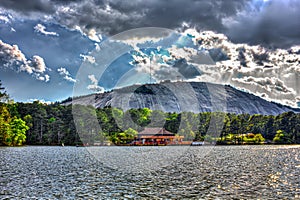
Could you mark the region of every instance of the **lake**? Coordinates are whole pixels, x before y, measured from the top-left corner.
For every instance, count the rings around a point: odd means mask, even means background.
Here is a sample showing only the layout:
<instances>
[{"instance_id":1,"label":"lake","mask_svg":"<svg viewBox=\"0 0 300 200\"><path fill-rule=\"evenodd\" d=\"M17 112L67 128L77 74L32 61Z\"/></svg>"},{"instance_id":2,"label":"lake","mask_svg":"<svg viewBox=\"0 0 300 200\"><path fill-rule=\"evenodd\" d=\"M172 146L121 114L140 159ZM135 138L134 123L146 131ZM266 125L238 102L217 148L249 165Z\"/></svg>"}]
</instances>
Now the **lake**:
<instances>
[{"instance_id":1,"label":"lake","mask_svg":"<svg viewBox=\"0 0 300 200\"><path fill-rule=\"evenodd\" d=\"M49 147L27 146L15 148L5 147L0 147L0 199L87 199L202 199L300 199L300 146L199 146L195 147L183 146L148 147Z\"/></svg>"}]
</instances>

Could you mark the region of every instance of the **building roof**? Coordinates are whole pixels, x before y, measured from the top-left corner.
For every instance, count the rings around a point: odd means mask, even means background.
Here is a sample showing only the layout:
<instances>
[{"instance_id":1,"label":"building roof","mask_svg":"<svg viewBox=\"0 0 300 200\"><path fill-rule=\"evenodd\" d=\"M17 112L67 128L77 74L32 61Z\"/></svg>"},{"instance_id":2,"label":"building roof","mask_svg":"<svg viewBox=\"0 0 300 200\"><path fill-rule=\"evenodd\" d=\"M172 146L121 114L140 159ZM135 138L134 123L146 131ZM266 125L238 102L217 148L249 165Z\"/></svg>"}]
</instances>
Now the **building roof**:
<instances>
[{"instance_id":1,"label":"building roof","mask_svg":"<svg viewBox=\"0 0 300 200\"><path fill-rule=\"evenodd\" d=\"M159 135L170 136L174 136L175 134L166 130L163 128L145 128L144 130L138 133L138 135Z\"/></svg>"},{"instance_id":2,"label":"building roof","mask_svg":"<svg viewBox=\"0 0 300 200\"><path fill-rule=\"evenodd\" d=\"M177 139L175 138L179 139L183 139L185 137L183 136L173 136L175 135L171 136L167 136L163 135L164 136L151 135L153 136L145 135L140 135L139 138L144 139Z\"/></svg>"}]
</instances>

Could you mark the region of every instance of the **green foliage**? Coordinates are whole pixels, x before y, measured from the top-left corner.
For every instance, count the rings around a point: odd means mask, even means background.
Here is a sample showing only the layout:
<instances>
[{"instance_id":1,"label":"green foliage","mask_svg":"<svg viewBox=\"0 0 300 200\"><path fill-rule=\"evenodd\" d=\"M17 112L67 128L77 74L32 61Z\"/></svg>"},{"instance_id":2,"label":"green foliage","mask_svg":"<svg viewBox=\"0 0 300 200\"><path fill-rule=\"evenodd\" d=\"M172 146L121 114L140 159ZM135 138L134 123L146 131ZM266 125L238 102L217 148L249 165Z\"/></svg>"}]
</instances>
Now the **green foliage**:
<instances>
[{"instance_id":1,"label":"green foliage","mask_svg":"<svg viewBox=\"0 0 300 200\"><path fill-rule=\"evenodd\" d=\"M278 116L248 115L244 114L238 115L230 113L226 114L222 113L201 113L197 114L189 112L177 113L165 113L161 111L152 111L148 108L140 109L131 109L124 112L120 109L107 107L108 108L96 109L90 106L74 106L72 111L72 106L62 106L58 104L45 105L39 102L31 103L18 103L11 107L16 107L17 114L13 116L24 119L29 129L27 132L27 144L57 145L63 143L67 145L72 145L86 143L92 144L96 141L104 141L106 137L118 144L130 142L133 137L129 130L141 131L145 127L163 127L170 132L177 133L184 136L186 140L204 140L208 142L217 142L221 144L258 144L272 140L276 143L300 143L300 114L290 113L284 113ZM8 135L11 134L9 130L9 123L13 118L10 114L10 109L6 106L2 106L2 110L0 120L0 135L2 143L7 144L14 143ZM276 134L276 130L280 130L284 131L284 137ZM247 132L255 135L250 137L246 136ZM89 119L91 117L97 119L96 122ZM97 121L100 126L100 131L97 125ZM77 116L75 122L73 116ZM208 135L208 128L210 132Z\"/></svg>"},{"instance_id":2,"label":"green foliage","mask_svg":"<svg viewBox=\"0 0 300 200\"><path fill-rule=\"evenodd\" d=\"M4 87L2 87L2 84L0 79L0 102L4 102L8 100L9 98L8 94L6 92Z\"/></svg>"},{"instance_id":3,"label":"green foliage","mask_svg":"<svg viewBox=\"0 0 300 200\"><path fill-rule=\"evenodd\" d=\"M254 138L256 144L257 143L261 143L265 142L265 138L260 134L256 134Z\"/></svg>"},{"instance_id":4,"label":"green foliage","mask_svg":"<svg viewBox=\"0 0 300 200\"><path fill-rule=\"evenodd\" d=\"M50 105L45 105L37 102L31 104L17 103L17 110L26 123L30 128L27 135L27 144L59 144L63 142L70 145L85 143L93 144L95 141L104 140L107 136L113 142L118 144L130 142L132 139L127 132L121 130L132 130L140 131L145 127L163 127L167 130L185 136L185 140L203 140L211 142L217 142L221 144L258 144L273 140L277 130L282 130L286 132L285 137L275 138L273 142L280 143L300 143L300 114L290 113L284 113L278 116L249 115L245 114L238 115L230 113L226 114L222 113L201 113L197 114L189 112L177 113L164 113L161 111L152 111L148 108L140 109L131 109L124 112L121 109L108 107L101 109L94 109L93 107L81 106L75 106L72 113L72 106ZM96 117L102 130L98 129L93 122L89 120L90 116ZM74 125L73 114L78 115L76 120ZM247 133L254 133L251 137L246 135ZM211 132L207 135L208 128ZM79 112L73 112L75 108Z\"/></svg>"},{"instance_id":5,"label":"green foliage","mask_svg":"<svg viewBox=\"0 0 300 200\"><path fill-rule=\"evenodd\" d=\"M26 124L22 119L18 119L16 118L10 122L10 129L11 127L10 135L11 141L12 143L8 145L18 146L22 145L26 140L26 132L29 128Z\"/></svg>"},{"instance_id":6,"label":"green foliage","mask_svg":"<svg viewBox=\"0 0 300 200\"><path fill-rule=\"evenodd\" d=\"M112 134L110 138L112 142L118 145L121 144L128 144L132 142L134 140L138 133L137 131L131 128L128 129L123 132Z\"/></svg>"},{"instance_id":7,"label":"green foliage","mask_svg":"<svg viewBox=\"0 0 300 200\"><path fill-rule=\"evenodd\" d=\"M2 84L0 80L0 145L5 145L9 146L18 145L22 145L23 142L25 142L26 136L26 132L28 128L23 120L18 118L18 114L16 106L12 101L10 102L8 100L9 99L4 87L2 87ZM1 103L3 102L9 102L9 103Z\"/></svg>"},{"instance_id":8,"label":"green foliage","mask_svg":"<svg viewBox=\"0 0 300 200\"><path fill-rule=\"evenodd\" d=\"M137 136L138 132L135 130L131 128L128 129L124 131L126 138L133 139Z\"/></svg>"},{"instance_id":9,"label":"green foliage","mask_svg":"<svg viewBox=\"0 0 300 200\"><path fill-rule=\"evenodd\" d=\"M26 140L26 132L29 128L23 120L19 118L15 117L11 118L7 105L3 104L0 107L0 144L10 146L18 146L23 144Z\"/></svg>"},{"instance_id":10,"label":"green foliage","mask_svg":"<svg viewBox=\"0 0 300 200\"><path fill-rule=\"evenodd\" d=\"M281 130L277 130L276 133L275 137L273 138L273 142L276 144L288 144L292 143L292 142L289 136L285 131Z\"/></svg>"},{"instance_id":11,"label":"green foliage","mask_svg":"<svg viewBox=\"0 0 300 200\"><path fill-rule=\"evenodd\" d=\"M132 109L125 111L118 108L114 108L108 107L96 109L91 106L73 105L75 106L63 106L57 103L48 105L37 101L30 103L17 103L9 102L3 103L8 96L4 90L0 82L0 145L19 145L24 144L26 138L26 144L45 145L59 145L63 143L67 145L75 145L85 143L93 144L96 141L103 141L109 138L113 142L117 144L128 143L133 140L137 133L145 127L163 127L170 132L177 133L184 136L186 140L204 140L211 143L216 142L222 144L258 144L272 141L278 144L300 143L300 114L291 112L283 113L277 116L266 116L257 114L253 115L215 112L194 113L190 112L174 113L167 113L157 110L151 110L148 108ZM148 88L140 88L141 92Z\"/></svg>"},{"instance_id":12,"label":"green foliage","mask_svg":"<svg viewBox=\"0 0 300 200\"><path fill-rule=\"evenodd\" d=\"M152 111L148 108L143 108L139 109L130 109L129 112L131 116L133 122L134 122L139 126L145 127L146 126L151 122L151 119L150 119Z\"/></svg>"}]
</instances>

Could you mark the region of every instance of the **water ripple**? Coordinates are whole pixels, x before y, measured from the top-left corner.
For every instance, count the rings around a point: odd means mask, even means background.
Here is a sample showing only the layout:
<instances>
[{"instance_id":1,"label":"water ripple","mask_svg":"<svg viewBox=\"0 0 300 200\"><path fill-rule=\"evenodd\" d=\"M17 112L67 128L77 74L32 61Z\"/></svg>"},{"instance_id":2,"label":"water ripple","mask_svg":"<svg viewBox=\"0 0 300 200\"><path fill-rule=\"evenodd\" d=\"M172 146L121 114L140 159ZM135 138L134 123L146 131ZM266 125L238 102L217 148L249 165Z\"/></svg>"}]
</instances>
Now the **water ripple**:
<instances>
[{"instance_id":1,"label":"water ripple","mask_svg":"<svg viewBox=\"0 0 300 200\"><path fill-rule=\"evenodd\" d=\"M153 147L131 149L127 147L114 149L109 147L92 149L94 154L90 154L91 149L71 147L32 147L10 148L0 148L0 199L219 199L300 199L300 146L216 146L208 150L203 147L188 148L183 150L182 147Z\"/></svg>"}]
</instances>

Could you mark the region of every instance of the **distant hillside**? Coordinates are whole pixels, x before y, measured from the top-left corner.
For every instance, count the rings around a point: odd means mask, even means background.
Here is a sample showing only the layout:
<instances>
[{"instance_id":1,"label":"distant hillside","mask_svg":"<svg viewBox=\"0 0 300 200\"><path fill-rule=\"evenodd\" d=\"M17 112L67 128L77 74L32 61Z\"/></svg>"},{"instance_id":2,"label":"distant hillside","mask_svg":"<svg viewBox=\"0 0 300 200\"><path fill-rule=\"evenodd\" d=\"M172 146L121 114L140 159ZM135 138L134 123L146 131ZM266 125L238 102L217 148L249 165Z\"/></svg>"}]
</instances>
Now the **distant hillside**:
<instances>
[{"instance_id":1,"label":"distant hillside","mask_svg":"<svg viewBox=\"0 0 300 200\"><path fill-rule=\"evenodd\" d=\"M234 113L247 113L252 114L275 115L285 112L291 111L296 112L300 112L300 109L296 109L276 103L267 101L254 95L241 91L229 86L200 82L166 82L162 83L156 84L137 85L116 89L110 92L95 94L74 98L73 101L70 99L63 102L63 104L71 104L92 105L98 108L102 108L106 106L118 107L127 110L131 108L142 108L147 107L153 110L161 110L165 112L180 112L184 111L201 112L220 111Z\"/></svg>"}]
</instances>

